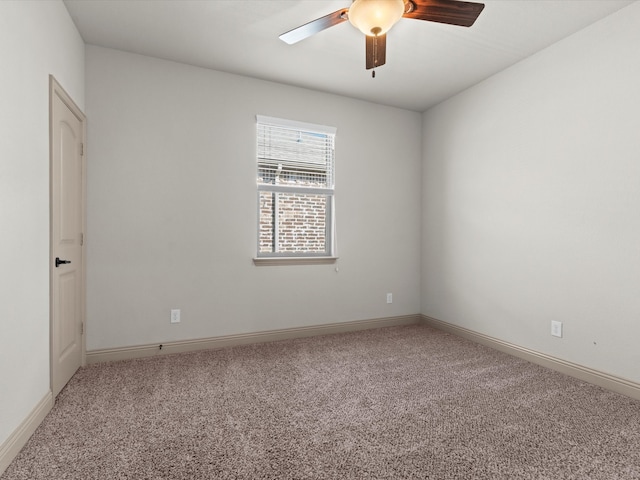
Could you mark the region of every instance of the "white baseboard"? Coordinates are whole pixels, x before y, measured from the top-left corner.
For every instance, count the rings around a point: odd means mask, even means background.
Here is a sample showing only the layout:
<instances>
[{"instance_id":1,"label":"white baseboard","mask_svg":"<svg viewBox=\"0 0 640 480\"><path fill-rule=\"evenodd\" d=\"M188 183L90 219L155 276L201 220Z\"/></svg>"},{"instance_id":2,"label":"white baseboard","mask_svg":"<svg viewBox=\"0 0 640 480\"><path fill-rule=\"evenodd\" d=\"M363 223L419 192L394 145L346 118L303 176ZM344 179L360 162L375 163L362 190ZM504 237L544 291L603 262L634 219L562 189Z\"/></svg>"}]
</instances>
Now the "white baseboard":
<instances>
[{"instance_id":1,"label":"white baseboard","mask_svg":"<svg viewBox=\"0 0 640 480\"><path fill-rule=\"evenodd\" d=\"M177 341L162 343L162 350L159 343L88 351L86 355L87 364L115 361L194 351L268 342L355 331L394 326L407 325L420 323L421 319L420 315L411 315L338 323L275 330L253 333L241 334L182 341Z\"/></svg>"},{"instance_id":2,"label":"white baseboard","mask_svg":"<svg viewBox=\"0 0 640 480\"><path fill-rule=\"evenodd\" d=\"M18 427L0 446L0 476L4 472L23 447L40 424L51 410L54 404L52 393L50 390L38 403L31 412Z\"/></svg>"},{"instance_id":3,"label":"white baseboard","mask_svg":"<svg viewBox=\"0 0 640 480\"><path fill-rule=\"evenodd\" d=\"M421 323L425 324L472 341L551 369L612 391L640 400L640 384L624 378L609 374L587 367L507 342L461 327L426 316L421 315Z\"/></svg>"}]
</instances>

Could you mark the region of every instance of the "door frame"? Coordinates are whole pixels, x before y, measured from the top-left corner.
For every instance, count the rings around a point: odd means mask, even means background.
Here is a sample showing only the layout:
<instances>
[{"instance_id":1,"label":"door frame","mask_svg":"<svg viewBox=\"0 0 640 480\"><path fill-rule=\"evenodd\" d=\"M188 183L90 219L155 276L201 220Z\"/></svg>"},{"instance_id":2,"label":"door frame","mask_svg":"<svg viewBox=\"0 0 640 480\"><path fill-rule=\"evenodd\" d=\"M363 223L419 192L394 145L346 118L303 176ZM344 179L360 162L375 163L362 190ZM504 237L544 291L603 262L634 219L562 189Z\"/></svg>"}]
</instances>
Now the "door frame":
<instances>
[{"instance_id":1,"label":"door frame","mask_svg":"<svg viewBox=\"0 0 640 480\"><path fill-rule=\"evenodd\" d=\"M53 108L55 96L59 98L81 122L83 150L82 154L81 193L81 227L83 236L81 253L82 263L80 271L81 278L80 307L80 313L82 325L81 346L81 366L86 366L86 237L86 116L60 84L53 75L49 75L49 251L49 335L50 391L53 391L54 359L53 343L54 301L53 295L54 271L53 219L53 190L54 186L53 175L53 154L54 150L53 139Z\"/></svg>"}]
</instances>

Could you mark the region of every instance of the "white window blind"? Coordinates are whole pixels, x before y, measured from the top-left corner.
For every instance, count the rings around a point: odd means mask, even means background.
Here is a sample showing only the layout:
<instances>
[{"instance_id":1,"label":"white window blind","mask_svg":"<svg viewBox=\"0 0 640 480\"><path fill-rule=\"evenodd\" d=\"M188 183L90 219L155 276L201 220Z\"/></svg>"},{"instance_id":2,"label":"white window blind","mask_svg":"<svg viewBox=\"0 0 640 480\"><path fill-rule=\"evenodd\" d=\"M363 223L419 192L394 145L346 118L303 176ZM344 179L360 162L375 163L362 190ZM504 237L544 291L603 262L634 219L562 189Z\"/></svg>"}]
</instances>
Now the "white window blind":
<instances>
[{"instance_id":1,"label":"white window blind","mask_svg":"<svg viewBox=\"0 0 640 480\"><path fill-rule=\"evenodd\" d=\"M257 131L258 184L294 185L328 189L334 189L334 152L335 130L329 127L258 116Z\"/></svg>"}]
</instances>

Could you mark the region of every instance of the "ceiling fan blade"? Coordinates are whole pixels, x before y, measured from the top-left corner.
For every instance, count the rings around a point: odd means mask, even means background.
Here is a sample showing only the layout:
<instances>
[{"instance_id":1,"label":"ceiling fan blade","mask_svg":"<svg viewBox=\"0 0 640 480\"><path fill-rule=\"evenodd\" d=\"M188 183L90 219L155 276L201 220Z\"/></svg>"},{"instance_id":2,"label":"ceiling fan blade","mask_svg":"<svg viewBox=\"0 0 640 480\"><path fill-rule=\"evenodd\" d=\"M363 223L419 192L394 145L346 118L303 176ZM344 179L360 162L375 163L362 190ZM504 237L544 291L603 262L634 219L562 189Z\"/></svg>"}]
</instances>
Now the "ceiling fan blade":
<instances>
[{"instance_id":1,"label":"ceiling fan blade","mask_svg":"<svg viewBox=\"0 0 640 480\"><path fill-rule=\"evenodd\" d=\"M485 4L481 3L453 0L409 0L409 11L404 13L404 17L441 23L468 27L472 26L484 8Z\"/></svg>"},{"instance_id":2,"label":"ceiling fan blade","mask_svg":"<svg viewBox=\"0 0 640 480\"><path fill-rule=\"evenodd\" d=\"M384 65L386 62L386 34L375 36L365 36L366 40L366 69L372 69Z\"/></svg>"},{"instance_id":3,"label":"ceiling fan blade","mask_svg":"<svg viewBox=\"0 0 640 480\"><path fill-rule=\"evenodd\" d=\"M323 30L348 20L346 14L348 11L347 7L322 17L280 35L279 38L289 44L294 44L315 34Z\"/></svg>"}]
</instances>

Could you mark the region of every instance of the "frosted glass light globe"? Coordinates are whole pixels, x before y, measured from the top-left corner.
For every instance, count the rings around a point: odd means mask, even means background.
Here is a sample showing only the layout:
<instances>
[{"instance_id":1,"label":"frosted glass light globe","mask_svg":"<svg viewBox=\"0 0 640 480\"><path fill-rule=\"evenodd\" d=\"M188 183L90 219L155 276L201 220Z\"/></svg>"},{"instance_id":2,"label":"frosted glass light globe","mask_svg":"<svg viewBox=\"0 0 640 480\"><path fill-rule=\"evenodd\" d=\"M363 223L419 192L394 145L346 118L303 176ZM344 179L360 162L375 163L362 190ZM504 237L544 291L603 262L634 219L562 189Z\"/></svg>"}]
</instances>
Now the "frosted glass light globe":
<instances>
[{"instance_id":1,"label":"frosted glass light globe","mask_svg":"<svg viewBox=\"0 0 640 480\"><path fill-rule=\"evenodd\" d=\"M403 0L355 0L349 9L348 14L348 18L351 24L357 28L363 33L368 36L385 34L402 16L405 8Z\"/></svg>"}]
</instances>

